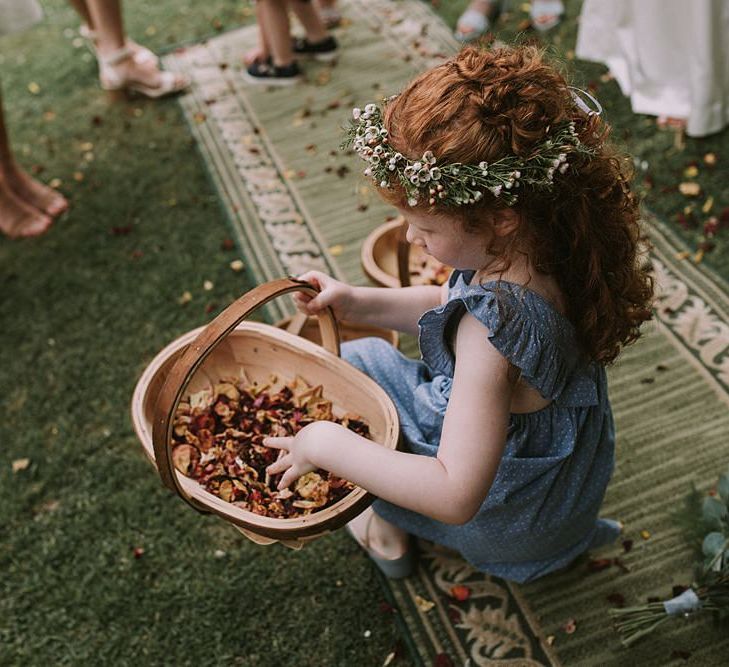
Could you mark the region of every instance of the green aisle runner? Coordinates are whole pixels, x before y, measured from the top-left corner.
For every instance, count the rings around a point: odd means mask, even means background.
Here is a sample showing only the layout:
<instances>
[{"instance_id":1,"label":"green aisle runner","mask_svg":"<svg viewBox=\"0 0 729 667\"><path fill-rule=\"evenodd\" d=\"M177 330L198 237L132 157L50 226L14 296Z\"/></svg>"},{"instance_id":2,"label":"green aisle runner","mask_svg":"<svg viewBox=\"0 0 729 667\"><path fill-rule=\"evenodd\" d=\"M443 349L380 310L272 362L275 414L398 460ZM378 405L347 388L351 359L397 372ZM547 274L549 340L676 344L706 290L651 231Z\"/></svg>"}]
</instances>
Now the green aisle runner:
<instances>
[{"instance_id":1,"label":"green aisle runner","mask_svg":"<svg viewBox=\"0 0 729 667\"><path fill-rule=\"evenodd\" d=\"M656 321L609 373L619 435L617 469L606 500L605 514L623 520L635 547L627 554L620 545L599 555L619 556L623 565L591 574L584 559L567 571L521 588L476 572L455 555L424 545L421 567L410 580L387 585L404 618L409 643L417 660L429 666L439 654L441 663L488 665L663 665L671 663L673 650L691 651L696 665L719 665L729 652L729 639L707 622L676 624L626 654L609 626L607 595L619 592L631 604L653 595L668 595L673 584L689 583L692 554L670 514L693 482L709 485L729 460L729 290L676 256L678 244L656 221L648 221L660 298ZM249 87L241 76L240 56L256 42L255 27L239 29L166 57L167 68L188 71L196 85L181 101L194 136L227 209L237 241L252 272L260 282L315 267L359 285L367 282L360 268L360 246L366 235L392 214L359 176L358 160L340 152L341 130L352 108L396 92L413 74L437 62L457 48L447 27L419 0L350 0L341 4L350 24L338 32L343 54L335 67L306 63L307 83L284 89ZM455 584L466 584L472 593L467 601L458 602L448 594ZM290 304L281 302L269 307L268 317L277 318L292 311ZM571 619L576 625L573 634L563 629Z\"/></svg>"}]
</instances>

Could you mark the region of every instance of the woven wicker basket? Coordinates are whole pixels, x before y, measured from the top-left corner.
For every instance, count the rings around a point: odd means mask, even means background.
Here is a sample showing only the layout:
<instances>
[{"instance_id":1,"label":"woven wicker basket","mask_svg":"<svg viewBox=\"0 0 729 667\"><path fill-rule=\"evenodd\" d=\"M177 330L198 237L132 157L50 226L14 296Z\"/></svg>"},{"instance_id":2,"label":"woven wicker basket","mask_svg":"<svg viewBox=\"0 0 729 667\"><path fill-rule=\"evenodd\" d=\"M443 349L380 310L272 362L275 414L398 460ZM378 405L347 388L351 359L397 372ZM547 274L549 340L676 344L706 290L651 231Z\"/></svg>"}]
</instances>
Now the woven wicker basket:
<instances>
[{"instance_id":1,"label":"woven wicker basket","mask_svg":"<svg viewBox=\"0 0 729 667\"><path fill-rule=\"evenodd\" d=\"M136 386L132 402L132 417L135 429L147 455L156 466L162 482L196 510L219 515L256 543L269 544L278 541L298 549L307 541L339 528L366 508L374 498L363 489L357 487L334 505L303 517L283 519L264 517L240 508L211 494L195 481L181 474L173 467L170 444L172 423L178 404L183 397L209 387L223 377L236 376L241 366L251 381L263 383L274 373L287 380L299 375L311 384L322 384L326 398L332 401L335 414L355 413L368 423L373 440L393 449L397 447L399 432L398 416L391 399L372 379L340 358L337 325L331 311L319 319L322 347L279 328L257 322L245 321L251 312L277 296L300 290L313 296L318 292L311 285L290 279L282 279L259 286L242 296L206 326L190 331L168 345L149 364Z\"/></svg>"},{"instance_id":2,"label":"woven wicker basket","mask_svg":"<svg viewBox=\"0 0 729 667\"><path fill-rule=\"evenodd\" d=\"M402 215L379 226L365 239L361 252L361 264L366 275L375 283L384 287L404 287L414 285L430 283L411 276L411 262L436 262L432 258L428 258L425 252L419 247L410 245L406 239L407 226Z\"/></svg>"}]
</instances>

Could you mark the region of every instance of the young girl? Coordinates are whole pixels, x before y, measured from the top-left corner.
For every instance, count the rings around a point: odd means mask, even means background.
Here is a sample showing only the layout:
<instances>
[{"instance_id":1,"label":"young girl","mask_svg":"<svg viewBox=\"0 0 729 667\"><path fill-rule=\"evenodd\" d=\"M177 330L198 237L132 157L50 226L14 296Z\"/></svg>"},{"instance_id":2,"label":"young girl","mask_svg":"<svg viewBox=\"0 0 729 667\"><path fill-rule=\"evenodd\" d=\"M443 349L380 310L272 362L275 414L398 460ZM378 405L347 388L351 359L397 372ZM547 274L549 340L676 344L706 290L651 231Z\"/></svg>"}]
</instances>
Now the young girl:
<instances>
[{"instance_id":1,"label":"young girl","mask_svg":"<svg viewBox=\"0 0 729 667\"><path fill-rule=\"evenodd\" d=\"M269 438L265 444L287 451L268 471L282 474L281 489L318 466L357 483L381 499L349 525L350 531L383 571L394 577L408 575L411 566L408 533L457 549L476 569L522 583L563 567L584 551L615 540L621 524L597 517L613 467L614 431L604 367L616 358L622 346L638 338L640 324L650 316L651 281L638 258L638 206L629 189L626 166L606 143L606 126L533 46L482 51L471 48L417 78L381 111L374 105L355 111L350 136L384 198L398 207L408 223L407 240L454 269L446 287L418 286L396 289L352 287L315 271L301 276L322 289L313 300L298 299L298 307L311 315L330 305L338 317L418 333L423 361L409 360L382 340L364 339L343 345L343 356L383 385L397 406L406 451L391 451L330 422L311 423L292 438Z\"/></svg>"}]
</instances>

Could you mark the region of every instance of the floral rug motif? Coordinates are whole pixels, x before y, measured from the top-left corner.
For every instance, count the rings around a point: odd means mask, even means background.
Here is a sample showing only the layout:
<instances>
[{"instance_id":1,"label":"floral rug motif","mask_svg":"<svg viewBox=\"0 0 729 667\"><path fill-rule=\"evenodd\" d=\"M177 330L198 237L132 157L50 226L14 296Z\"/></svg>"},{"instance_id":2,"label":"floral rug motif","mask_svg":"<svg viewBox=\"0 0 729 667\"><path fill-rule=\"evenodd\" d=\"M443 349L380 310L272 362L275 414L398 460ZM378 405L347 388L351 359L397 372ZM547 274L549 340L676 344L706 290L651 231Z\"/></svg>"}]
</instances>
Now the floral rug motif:
<instances>
[{"instance_id":1,"label":"floral rug motif","mask_svg":"<svg viewBox=\"0 0 729 667\"><path fill-rule=\"evenodd\" d=\"M729 289L682 256L680 243L658 222L648 215L645 222L653 244L651 256L658 294L655 322L609 373L619 435L617 470L606 500L605 514L624 520L627 538L636 544L629 554L618 545L609 556L622 565L595 572L586 561L534 584L519 586L476 572L456 554L422 543L421 564L415 576L401 582L382 582L395 608L414 663L426 665L668 665L674 639L702 659L695 664L716 665L729 651L729 639L716 635L715 641L701 642L711 630L688 627L626 656L610 627L607 614L611 594L641 602L681 576L690 577L691 552L673 525L664 497L681 498L691 481L714 480L717 467L729 459ZM242 77L241 55L255 43L256 27L242 28L165 56L165 67L190 74L193 90L179 100L230 219L232 233L253 276L259 282L316 268L360 285L368 283L359 265L362 240L392 213L359 176L359 160L340 152L341 130L352 108L394 93L417 72L437 63L458 48L449 30L421 0L340 0L347 24L336 33L343 50L336 66L306 63L307 83L282 90L249 86ZM291 313L291 303L276 302L268 306L267 316L274 320ZM655 423L646 420L653 409Z\"/></svg>"}]
</instances>

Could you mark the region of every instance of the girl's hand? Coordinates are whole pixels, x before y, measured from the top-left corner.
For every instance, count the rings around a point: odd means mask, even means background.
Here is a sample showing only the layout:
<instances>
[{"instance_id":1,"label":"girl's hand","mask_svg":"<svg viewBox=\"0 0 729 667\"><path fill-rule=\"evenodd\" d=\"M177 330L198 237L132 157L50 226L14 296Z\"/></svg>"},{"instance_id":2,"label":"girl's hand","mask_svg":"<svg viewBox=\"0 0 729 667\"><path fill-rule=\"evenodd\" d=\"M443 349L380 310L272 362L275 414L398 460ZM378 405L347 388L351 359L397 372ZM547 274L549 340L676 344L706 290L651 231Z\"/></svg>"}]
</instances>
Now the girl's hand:
<instances>
[{"instance_id":1,"label":"girl's hand","mask_svg":"<svg viewBox=\"0 0 729 667\"><path fill-rule=\"evenodd\" d=\"M286 451L286 453L273 463L268 466L266 470L271 475L284 473L277 487L279 491L286 488L302 475L316 470L320 467L312 460L314 442L323 435L322 425L332 422L314 422L301 429L294 437L268 437L263 440L263 446Z\"/></svg>"},{"instance_id":2,"label":"girl's hand","mask_svg":"<svg viewBox=\"0 0 729 667\"><path fill-rule=\"evenodd\" d=\"M298 310L307 315L317 315L327 306L331 307L337 319L352 319L354 304L354 288L350 285L337 280L319 271L309 271L297 277L297 279L309 282L318 287L321 292L315 297L311 297L300 292L295 293L293 297Z\"/></svg>"}]
</instances>

